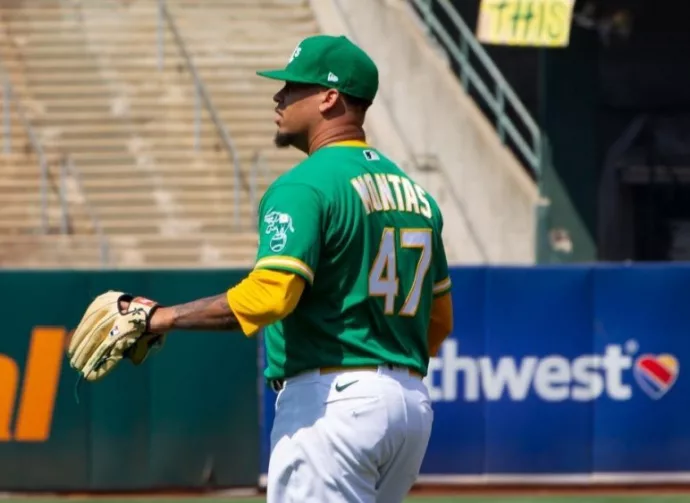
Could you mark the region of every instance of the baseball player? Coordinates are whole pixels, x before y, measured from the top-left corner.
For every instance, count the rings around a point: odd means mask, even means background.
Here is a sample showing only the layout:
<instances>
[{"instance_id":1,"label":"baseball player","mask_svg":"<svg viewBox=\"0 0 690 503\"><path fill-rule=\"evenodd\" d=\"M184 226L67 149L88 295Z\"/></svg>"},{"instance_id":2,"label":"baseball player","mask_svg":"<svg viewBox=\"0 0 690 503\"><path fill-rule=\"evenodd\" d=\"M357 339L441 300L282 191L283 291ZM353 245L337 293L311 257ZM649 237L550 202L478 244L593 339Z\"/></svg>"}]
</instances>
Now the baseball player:
<instances>
[{"instance_id":1,"label":"baseball player","mask_svg":"<svg viewBox=\"0 0 690 503\"><path fill-rule=\"evenodd\" d=\"M320 35L306 38L295 48L284 69L258 72L261 76L285 83L275 96L276 146L298 148L308 157L273 182L260 201L258 260L246 279L222 294L177 306L161 307L151 300L111 293L100 304L119 299L120 326L106 326L110 333L129 333L123 341L141 341L140 333L163 334L175 329L239 329L249 337L263 329L267 358L266 379L277 393L267 483L267 503L401 503L417 478L432 428L433 410L424 382L429 358L452 330L451 286L442 238L442 216L434 199L381 152L366 142L363 126L366 112L378 90L378 71L373 61L347 38ZM147 354L127 342L82 342L92 336L78 336L72 346L99 347L95 352L75 349L74 366L87 373L102 367L97 358L114 348L134 347L136 362Z\"/></svg>"}]
</instances>

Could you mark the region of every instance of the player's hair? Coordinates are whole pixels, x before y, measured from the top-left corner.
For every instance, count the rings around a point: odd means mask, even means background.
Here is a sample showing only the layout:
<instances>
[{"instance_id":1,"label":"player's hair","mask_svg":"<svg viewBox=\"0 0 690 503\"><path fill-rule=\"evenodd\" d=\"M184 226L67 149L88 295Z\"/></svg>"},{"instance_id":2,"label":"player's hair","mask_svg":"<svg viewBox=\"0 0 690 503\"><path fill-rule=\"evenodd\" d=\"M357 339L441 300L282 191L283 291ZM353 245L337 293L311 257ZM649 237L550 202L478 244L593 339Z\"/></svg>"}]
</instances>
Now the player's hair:
<instances>
[{"instance_id":1,"label":"player's hair","mask_svg":"<svg viewBox=\"0 0 690 503\"><path fill-rule=\"evenodd\" d=\"M370 100L368 100L342 93L342 97L349 107L359 109L359 111L363 113L366 112L372 103Z\"/></svg>"}]
</instances>

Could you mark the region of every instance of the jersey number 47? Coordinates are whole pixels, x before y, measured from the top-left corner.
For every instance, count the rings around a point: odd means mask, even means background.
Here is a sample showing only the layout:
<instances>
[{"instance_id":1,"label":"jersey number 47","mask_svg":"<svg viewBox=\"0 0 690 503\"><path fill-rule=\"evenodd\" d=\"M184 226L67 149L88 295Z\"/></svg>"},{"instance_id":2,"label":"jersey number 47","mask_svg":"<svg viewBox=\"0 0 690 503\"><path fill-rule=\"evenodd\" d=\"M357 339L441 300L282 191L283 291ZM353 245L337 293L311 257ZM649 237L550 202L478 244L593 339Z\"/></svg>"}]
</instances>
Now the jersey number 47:
<instances>
[{"instance_id":1,"label":"jersey number 47","mask_svg":"<svg viewBox=\"0 0 690 503\"><path fill-rule=\"evenodd\" d=\"M399 292L399 280L397 271L398 251L396 244L396 228L386 227L383 231L377 255L370 270L368 282L370 296L384 297L384 311L386 315L395 315L395 300ZM404 228L398 230L400 237L400 249L419 249L421 253L415 269L412 285L398 314L402 316L415 316L419 307L425 277L429 270L432 256L432 229Z\"/></svg>"}]
</instances>

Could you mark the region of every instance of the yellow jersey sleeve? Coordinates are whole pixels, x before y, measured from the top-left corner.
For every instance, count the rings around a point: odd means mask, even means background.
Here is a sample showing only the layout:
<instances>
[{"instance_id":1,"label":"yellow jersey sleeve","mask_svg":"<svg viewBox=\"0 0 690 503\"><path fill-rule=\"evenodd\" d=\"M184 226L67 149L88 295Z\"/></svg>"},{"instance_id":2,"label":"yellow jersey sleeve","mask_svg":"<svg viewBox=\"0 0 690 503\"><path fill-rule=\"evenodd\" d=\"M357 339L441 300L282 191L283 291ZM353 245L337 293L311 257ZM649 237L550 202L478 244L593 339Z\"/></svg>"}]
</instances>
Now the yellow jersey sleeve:
<instances>
[{"instance_id":1,"label":"yellow jersey sleeve","mask_svg":"<svg viewBox=\"0 0 690 503\"><path fill-rule=\"evenodd\" d=\"M240 283L227 291L227 298L229 305L236 317L244 334L249 337L257 333L260 328L280 320L288 315L295 309L304 289L306 282L304 278L297 274L285 271L269 269L255 269Z\"/></svg>"}]
</instances>

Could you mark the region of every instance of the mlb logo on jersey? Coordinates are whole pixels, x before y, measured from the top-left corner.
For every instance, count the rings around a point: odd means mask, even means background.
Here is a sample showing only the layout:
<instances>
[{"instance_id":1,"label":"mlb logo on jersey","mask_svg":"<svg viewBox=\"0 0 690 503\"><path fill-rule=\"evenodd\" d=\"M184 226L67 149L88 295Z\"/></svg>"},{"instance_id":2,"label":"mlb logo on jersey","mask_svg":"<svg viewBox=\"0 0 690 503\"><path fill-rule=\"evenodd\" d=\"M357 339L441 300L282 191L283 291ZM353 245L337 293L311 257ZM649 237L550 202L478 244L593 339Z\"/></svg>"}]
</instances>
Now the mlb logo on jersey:
<instances>
[{"instance_id":1,"label":"mlb logo on jersey","mask_svg":"<svg viewBox=\"0 0 690 503\"><path fill-rule=\"evenodd\" d=\"M364 150L363 153L364 157L369 161L376 161L380 160L380 156L375 152L370 150Z\"/></svg>"}]
</instances>

